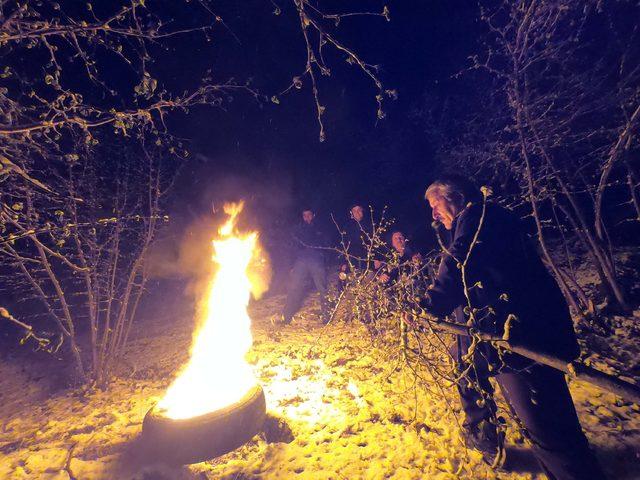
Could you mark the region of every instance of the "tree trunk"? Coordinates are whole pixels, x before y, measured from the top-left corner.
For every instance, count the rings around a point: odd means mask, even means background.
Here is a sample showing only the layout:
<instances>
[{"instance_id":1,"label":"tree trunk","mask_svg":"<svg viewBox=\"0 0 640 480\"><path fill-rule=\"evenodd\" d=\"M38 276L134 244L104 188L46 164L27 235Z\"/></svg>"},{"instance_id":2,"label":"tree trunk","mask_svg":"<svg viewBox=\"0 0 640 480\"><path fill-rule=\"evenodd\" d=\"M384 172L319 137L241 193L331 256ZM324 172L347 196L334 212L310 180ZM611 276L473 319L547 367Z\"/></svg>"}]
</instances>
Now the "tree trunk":
<instances>
[{"instance_id":1,"label":"tree trunk","mask_svg":"<svg viewBox=\"0 0 640 480\"><path fill-rule=\"evenodd\" d=\"M627 178L627 184L628 184L631 201L634 207L636 216L635 220L640 221L640 202L637 195L636 190L638 187L638 183L636 182L635 175L628 162L625 162L628 171Z\"/></svg>"},{"instance_id":2,"label":"tree trunk","mask_svg":"<svg viewBox=\"0 0 640 480\"><path fill-rule=\"evenodd\" d=\"M617 160L623 151L627 149L630 143L636 121L640 118L640 103L627 122L624 128L620 134L616 142L611 149L606 162L602 169L598 186L596 190L596 200L594 208L595 214L595 218L594 225L597 236L600 241L604 241L603 227L604 223L602 216L603 198L609 177Z\"/></svg>"},{"instance_id":3,"label":"tree trunk","mask_svg":"<svg viewBox=\"0 0 640 480\"><path fill-rule=\"evenodd\" d=\"M578 224L580 225L583 233L588 243L589 248L594 254L596 261L600 265L603 276L602 281L609 286L618 304L624 309L629 308L623 291L618 282L613 258L606 253L602 247L600 242L593 235L581 207L562 176L560 171L556 168L555 163L547 151L538 133L531 120L527 106L519 97L517 90L516 93L516 108L521 115L524 115L537 143L541 153L547 164L551 168L553 175L553 179L560 187L564 195L571 206ZM519 117L516 124L521 136L523 136L524 125L522 121ZM530 172L530 165L527 158L528 175Z\"/></svg>"},{"instance_id":4,"label":"tree trunk","mask_svg":"<svg viewBox=\"0 0 640 480\"><path fill-rule=\"evenodd\" d=\"M531 205L532 213L536 226L538 240L542 249L544 257L548 266L552 271L570 306L577 312L582 312L563 277L560 273L559 268L551 256L545 239L537 202L534 182L529 155L522 122L522 113L517 92L514 91L514 96L513 100L515 104L516 127L518 134L521 153L525 163L526 175L528 190L528 199ZM518 87L514 85L514 90Z\"/></svg>"}]
</instances>

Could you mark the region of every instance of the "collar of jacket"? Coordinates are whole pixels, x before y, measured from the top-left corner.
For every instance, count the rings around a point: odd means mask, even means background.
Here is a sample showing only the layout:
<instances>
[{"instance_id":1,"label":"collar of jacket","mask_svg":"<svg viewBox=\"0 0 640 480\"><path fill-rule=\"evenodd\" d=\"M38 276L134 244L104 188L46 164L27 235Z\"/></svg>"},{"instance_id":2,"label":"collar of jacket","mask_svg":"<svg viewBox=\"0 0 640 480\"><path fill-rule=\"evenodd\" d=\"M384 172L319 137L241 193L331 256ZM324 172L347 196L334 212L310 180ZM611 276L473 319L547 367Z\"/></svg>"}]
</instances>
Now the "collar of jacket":
<instances>
[{"instance_id":1,"label":"collar of jacket","mask_svg":"<svg viewBox=\"0 0 640 480\"><path fill-rule=\"evenodd\" d=\"M455 232L457 226L458 220L463 214L471 209L475 204L472 202L468 202L463 209L462 209L457 213L452 222L452 227L451 232Z\"/></svg>"}]
</instances>

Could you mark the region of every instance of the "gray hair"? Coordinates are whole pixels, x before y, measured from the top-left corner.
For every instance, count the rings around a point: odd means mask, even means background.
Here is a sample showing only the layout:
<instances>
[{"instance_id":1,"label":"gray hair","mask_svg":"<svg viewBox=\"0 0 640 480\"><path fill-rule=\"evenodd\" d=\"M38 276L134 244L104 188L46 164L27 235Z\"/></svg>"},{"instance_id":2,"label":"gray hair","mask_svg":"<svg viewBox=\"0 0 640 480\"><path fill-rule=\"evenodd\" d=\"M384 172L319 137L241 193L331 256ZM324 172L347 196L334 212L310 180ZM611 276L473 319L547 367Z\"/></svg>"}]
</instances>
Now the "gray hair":
<instances>
[{"instance_id":1,"label":"gray hair","mask_svg":"<svg viewBox=\"0 0 640 480\"><path fill-rule=\"evenodd\" d=\"M480 192L470 180L465 177L458 175L452 174L450 175L444 175L430 184L426 190L424 198L426 200L433 195L437 195L444 198L449 202L462 206L468 202L475 202L481 200L482 196Z\"/></svg>"},{"instance_id":2,"label":"gray hair","mask_svg":"<svg viewBox=\"0 0 640 480\"><path fill-rule=\"evenodd\" d=\"M429 185L426 191L424 196L425 200L435 195L443 197L449 201L453 201L454 191L451 185L450 185L437 181Z\"/></svg>"}]
</instances>

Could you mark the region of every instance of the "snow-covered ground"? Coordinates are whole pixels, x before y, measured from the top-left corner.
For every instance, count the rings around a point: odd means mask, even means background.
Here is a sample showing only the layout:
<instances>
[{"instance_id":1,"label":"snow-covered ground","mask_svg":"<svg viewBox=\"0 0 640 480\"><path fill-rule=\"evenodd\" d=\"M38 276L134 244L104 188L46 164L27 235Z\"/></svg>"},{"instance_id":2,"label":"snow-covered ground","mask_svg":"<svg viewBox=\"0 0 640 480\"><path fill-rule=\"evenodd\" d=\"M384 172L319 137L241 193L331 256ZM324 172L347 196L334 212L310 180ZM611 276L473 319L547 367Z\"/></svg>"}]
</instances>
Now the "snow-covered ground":
<instances>
[{"instance_id":1,"label":"snow-covered ground","mask_svg":"<svg viewBox=\"0 0 640 480\"><path fill-rule=\"evenodd\" d=\"M521 436L511 425L508 431L508 460L506 471L496 473L483 464L479 454L464 449L455 419L442 396L435 397L415 386L409 373L396 371L371 344L365 332L357 325L336 323L323 328L317 322L317 300L310 301L291 326L274 329L269 320L282 306L282 295L256 302L251 309L255 342L249 358L266 393L269 414L285 425L277 435L259 435L239 449L215 460L176 469L158 464L140 465L130 453L145 414L157 400L187 357L193 322L178 320L174 313L146 323L138 338L130 344L127 363L121 367L120 375L108 391L51 390L57 364L43 361L34 368L15 358L0 363L0 479L167 479L372 479L494 479L521 479L544 478ZM588 385L573 382L571 388L584 429L611 479L640 479L640 408ZM617 361L609 361L602 355L591 358L594 366L612 371L620 370L637 381L639 311L636 318L619 318L613 349ZM457 404L452 388L447 399Z\"/></svg>"}]
</instances>

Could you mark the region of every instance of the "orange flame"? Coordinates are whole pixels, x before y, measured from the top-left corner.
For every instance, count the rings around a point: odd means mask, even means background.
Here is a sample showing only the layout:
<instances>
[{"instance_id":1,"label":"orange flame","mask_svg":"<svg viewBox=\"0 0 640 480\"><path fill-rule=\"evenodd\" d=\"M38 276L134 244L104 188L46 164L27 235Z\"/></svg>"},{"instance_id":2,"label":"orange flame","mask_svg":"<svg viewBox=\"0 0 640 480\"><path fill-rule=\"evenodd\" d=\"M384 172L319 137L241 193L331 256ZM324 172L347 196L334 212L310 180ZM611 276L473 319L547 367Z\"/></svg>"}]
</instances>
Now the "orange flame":
<instances>
[{"instance_id":1,"label":"orange flame","mask_svg":"<svg viewBox=\"0 0 640 480\"><path fill-rule=\"evenodd\" d=\"M220 238L213 241L214 251L213 260L220 266L210 286L205 318L192 344L190 361L170 387L158 405L168 417L176 419L193 417L214 411L239 400L257 382L244 357L253 343L250 328L251 321L247 309L251 293L251 284L247 271L252 258L257 254L257 231L242 235L235 233L236 220L243 207L242 203L225 205L224 210L231 218L219 229Z\"/></svg>"}]
</instances>

